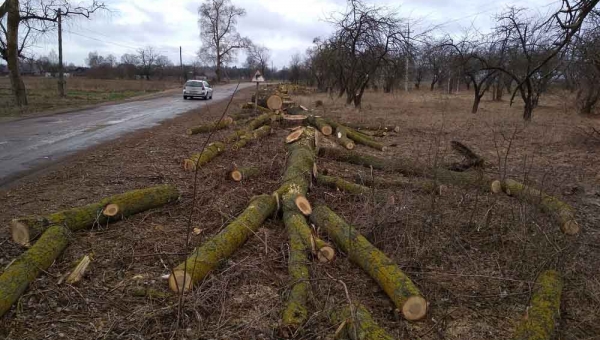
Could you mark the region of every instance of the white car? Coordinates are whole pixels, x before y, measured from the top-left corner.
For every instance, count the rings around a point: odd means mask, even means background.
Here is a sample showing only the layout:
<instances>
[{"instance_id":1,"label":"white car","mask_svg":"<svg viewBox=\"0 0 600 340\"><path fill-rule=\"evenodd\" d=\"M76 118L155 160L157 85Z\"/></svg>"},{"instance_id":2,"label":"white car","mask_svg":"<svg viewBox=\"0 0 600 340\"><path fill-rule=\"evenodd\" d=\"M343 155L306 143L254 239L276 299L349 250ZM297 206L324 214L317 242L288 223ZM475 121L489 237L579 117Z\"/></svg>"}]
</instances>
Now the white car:
<instances>
[{"instance_id":1,"label":"white car","mask_svg":"<svg viewBox=\"0 0 600 340\"><path fill-rule=\"evenodd\" d=\"M190 80L185 83L183 91L183 96L184 100L190 98L198 97L204 99L212 99L213 94L213 90L210 86L206 81L198 80Z\"/></svg>"}]
</instances>

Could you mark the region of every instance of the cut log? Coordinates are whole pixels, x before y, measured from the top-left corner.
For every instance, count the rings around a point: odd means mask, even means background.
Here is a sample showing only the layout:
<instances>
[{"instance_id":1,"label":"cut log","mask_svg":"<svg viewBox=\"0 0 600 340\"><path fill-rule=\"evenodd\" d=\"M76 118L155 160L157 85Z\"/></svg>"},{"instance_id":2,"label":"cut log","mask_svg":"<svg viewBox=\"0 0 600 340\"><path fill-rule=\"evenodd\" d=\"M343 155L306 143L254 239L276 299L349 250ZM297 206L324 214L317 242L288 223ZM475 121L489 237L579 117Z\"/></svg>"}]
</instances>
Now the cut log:
<instances>
[{"instance_id":1,"label":"cut log","mask_svg":"<svg viewBox=\"0 0 600 340\"><path fill-rule=\"evenodd\" d=\"M488 192L492 180L486 175L480 171L456 172L439 168L434 169L414 162L414 161L397 157L392 160L389 160L336 148L326 147L319 148L319 156L347 163L371 167L375 169L401 173L408 176L419 176L433 179L441 183L449 184L466 187L474 187Z\"/></svg>"},{"instance_id":2,"label":"cut log","mask_svg":"<svg viewBox=\"0 0 600 340\"><path fill-rule=\"evenodd\" d=\"M304 132L304 128L300 128L295 130L287 136L286 137L285 142L288 144L297 141Z\"/></svg>"},{"instance_id":3,"label":"cut log","mask_svg":"<svg viewBox=\"0 0 600 340\"><path fill-rule=\"evenodd\" d=\"M428 193L434 193L442 196L445 186L437 184L434 180L414 178L410 179L402 177L396 179L372 178L363 174L357 174L355 177L355 182L368 187L385 188L399 188Z\"/></svg>"},{"instance_id":4,"label":"cut log","mask_svg":"<svg viewBox=\"0 0 600 340\"><path fill-rule=\"evenodd\" d=\"M70 233L69 229L61 225L54 225L49 227L32 247L18 257L0 276L0 317L2 317L19 298L23 293L31 282L35 280L42 271L46 271L58 257L67 246L69 242Z\"/></svg>"},{"instance_id":5,"label":"cut log","mask_svg":"<svg viewBox=\"0 0 600 340\"><path fill-rule=\"evenodd\" d=\"M349 258L371 276L391 299L407 320L419 320L425 316L427 309L427 302L422 296L419 290L410 279L396 264L341 218L326 206L320 204L314 209L310 218L312 222L325 231L341 250L348 254Z\"/></svg>"},{"instance_id":6,"label":"cut log","mask_svg":"<svg viewBox=\"0 0 600 340\"><path fill-rule=\"evenodd\" d=\"M371 139L367 136L363 134L357 132L345 126L335 122L331 120L326 120L327 123L336 129L336 135L338 132L342 132L344 136L348 137L356 143L371 147L380 151L385 151L386 147L382 144Z\"/></svg>"},{"instance_id":7,"label":"cut log","mask_svg":"<svg viewBox=\"0 0 600 340\"><path fill-rule=\"evenodd\" d=\"M11 223L11 229L13 240L17 243L24 246L30 246L31 242L45 231L50 225L63 225L72 231L76 231L96 225L105 225L111 221L116 221L122 218L169 203L178 199L179 193L176 187L169 185L162 185L153 187L131 191L105 198L98 202L84 206L61 211L44 216L35 216L13 219ZM102 213L105 207L112 204L117 207L118 213L112 216L107 216Z\"/></svg>"},{"instance_id":8,"label":"cut log","mask_svg":"<svg viewBox=\"0 0 600 340\"><path fill-rule=\"evenodd\" d=\"M275 198L270 195L261 195L252 199L247 208L231 223L219 233L207 241L199 247L190 255L186 261L174 268L169 278L169 287L175 292L179 292L182 290L188 291L198 282L203 279L223 261L228 258L251 236L257 231L266 219L274 213L277 206Z\"/></svg>"},{"instance_id":9,"label":"cut log","mask_svg":"<svg viewBox=\"0 0 600 340\"><path fill-rule=\"evenodd\" d=\"M560 226L563 233L570 235L575 235L579 233L580 229L578 222L575 219L575 211L573 207L557 198L546 193L538 189L520 183L511 179L507 179L502 184L502 188L507 195L516 197L531 204L538 206L542 211L551 215Z\"/></svg>"},{"instance_id":10,"label":"cut log","mask_svg":"<svg viewBox=\"0 0 600 340\"><path fill-rule=\"evenodd\" d=\"M319 174L316 178L317 183L320 185L325 186L336 189L356 195L369 195L372 191L371 189L365 186L357 184L350 182L338 177L328 176Z\"/></svg>"},{"instance_id":11,"label":"cut log","mask_svg":"<svg viewBox=\"0 0 600 340\"><path fill-rule=\"evenodd\" d=\"M183 164L183 169L186 171L194 171L198 168L208 163L221 154L225 151L225 145L221 142L215 142L209 144L202 153L193 154L190 158L184 159Z\"/></svg>"},{"instance_id":12,"label":"cut log","mask_svg":"<svg viewBox=\"0 0 600 340\"><path fill-rule=\"evenodd\" d=\"M259 128L265 125L269 124L275 120L277 115L276 115L272 113L268 114L263 114L259 116L253 120L249 123L248 124L246 128L246 131L251 131Z\"/></svg>"},{"instance_id":13,"label":"cut log","mask_svg":"<svg viewBox=\"0 0 600 340\"><path fill-rule=\"evenodd\" d=\"M330 318L335 327L339 326L343 327L336 332L336 339L348 338L354 340L394 340L395 338L390 335L375 322L367 308L362 305L354 302L352 305L347 305L337 310L333 310L330 314Z\"/></svg>"},{"instance_id":14,"label":"cut log","mask_svg":"<svg viewBox=\"0 0 600 340\"><path fill-rule=\"evenodd\" d=\"M299 214L290 215L291 221L295 221L294 225L294 229L299 235L307 248L311 250L311 252L320 262L324 263L333 261L335 258L335 251L333 247L328 243L324 241L318 237L314 235L311 229L306 222L303 216ZM297 222L296 219L299 219L301 216L304 223Z\"/></svg>"},{"instance_id":15,"label":"cut log","mask_svg":"<svg viewBox=\"0 0 600 340\"><path fill-rule=\"evenodd\" d=\"M502 182L498 180L494 180L491 184L491 192L495 194L502 192Z\"/></svg>"},{"instance_id":16,"label":"cut log","mask_svg":"<svg viewBox=\"0 0 600 340\"><path fill-rule=\"evenodd\" d=\"M83 278L88 267L91 261L90 257L86 254L80 261L78 264L66 279L66 283L70 284L74 284L78 282Z\"/></svg>"},{"instance_id":17,"label":"cut log","mask_svg":"<svg viewBox=\"0 0 600 340\"><path fill-rule=\"evenodd\" d=\"M360 124L350 123L345 123L344 126L358 130L384 131L392 131L398 133L400 132L400 127L396 125L387 125L383 124L371 125Z\"/></svg>"},{"instance_id":18,"label":"cut log","mask_svg":"<svg viewBox=\"0 0 600 340\"><path fill-rule=\"evenodd\" d=\"M555 330L556 320L559 316L560 308L560 302L562 293L563 283L559 273L553 270L548 270L541 273L537 278L530 304L526 311L526 313L516 329L514 340L550 340Z\"/></svg>"},{"instance_id":19,"label":"cut log","mask_svg":"<svg viewBox=\"0 0 600 340\"><path fill-rule=\"evenodd\" d=\"M288 127L294 127L303 125L306 121L308 116L304 115L289 115L285 114L287 115L282 115L282 125Z\"/></svg>"},{"instance_id":20,"label":"cut log","mask_svg":"<svg viewBox=\"0 0 600 340\"><path fill-rule=\"evenodd\" d=\"M270 135L271 131L271 127L268 125L264 125L257 129L247 133L245 135L241 136L239 140L231 145L231 150L236 151L244 147L253 141Z\"/></svg>"},{"instance_id":21,"label":"cut log","mask_svg":"<svg viewBox=\"0 0 600 340\"><path fill-rule=\"evenodd\" d=\"M323 118L319 117L312 116L308 116L307 121L310 124L316 128L322 133L327 136L331 135L333 133L333 129Z\"/></svg>"},{"instance_id":22,"label":"cut log","mask_svg":"<svg viewBox=\"0 0 600 340\"><path fill-rule=\"evenodd\" d=\"M339 126L336 129L336 140L338 144L349 150L351 150L355 148L355 146L354 142L347 137L347 129Z\"/></svg>"},{"instance_id":23,"label":"cut log","mask_svg":"<svg viewBox=\"0 0 600 340\"><path fill-rule=\"evenodd\" d=\"M273 95L269 96L266 103L267 107L268 108L272 110L278 110L282 109L283 103L283 101L281 97L277 95Z\"/></svg>"},{"instance_id":24,"label":"cut log","mask_svg":"<svg viewBox=\"0 0 600 340\"><path fill-rule=\"evenodd\" d=\"M192 135L196 134L209 132L224 129L231 125L234 121L233 118L229 117L225 117L220 121L211 123L204 125L193 127L188 129L186 132L188 135Z\"/></svg>"},{"instance_id":25,"label":"cut log","mask_svg":"<svg viewBox=\"0 0 600 340\"><path fill-rule=\"evenodd\" d=\"M295 334L296 330L306 322L308 318L308 310L306 306L310 287L310 280L307 255L307 247L297 229L304 228L309 228L306 222L306 218L298 212L284 209L283 219L289 239L290 249L289 248L288 271L291 279L290 286L290 291L282 314L281 335L285 338L290 338Z\"/></svg>"},{"instance_id":26,"label":"cut log","mask_svg":"<svg viewBox=\"0 0 600 340\"><path fill-rule=\"evenodd\" d=\"M241 168L236 168L230 172L230 178L235 181L238 182L256 176L260 173L260 169L253 167L239 167Z\"/></svg>"}]
</instances>

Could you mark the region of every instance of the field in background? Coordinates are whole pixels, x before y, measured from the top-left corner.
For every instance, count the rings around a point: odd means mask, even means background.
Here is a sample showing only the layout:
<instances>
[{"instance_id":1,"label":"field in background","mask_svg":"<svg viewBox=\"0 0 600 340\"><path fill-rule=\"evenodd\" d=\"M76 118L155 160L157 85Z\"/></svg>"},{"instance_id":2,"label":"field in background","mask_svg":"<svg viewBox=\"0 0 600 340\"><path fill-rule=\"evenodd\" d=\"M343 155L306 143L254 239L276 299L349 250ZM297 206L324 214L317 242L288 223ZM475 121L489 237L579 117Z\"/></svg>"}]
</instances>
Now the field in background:
<instances>
[{"instance_id":1,"label":"field in background","mask_svg":"<svg viewBox=\"0 0 600 340\"><path fill-rule=\"evenodd\" d=\"M362 110L346 107L343 100L320 94L291 97L316 113L343 122L379 122L400 126L400 131L378 139L389 147L384 153L357 144L355 152L442 167L459 159L450 148L451 139L463 142L488 161L485 171L492 177L503 175L531 183L575 206L582 230L579 236L566 237L551 217L507 195L450 185L440 196L394 188L377 188L372 195L351 195L315 184L308 198L328 205L392 258L415 282L431 304L426 319L411 323L398 318L388 298L367 275L341 255L331 264L310 263L312 293L308 304L312 315L297 339L326 339L338 328L326 318L330 310L348 302L339 280L347 286L352 300L366 304L379 324L399 339L512 339L515 326L525 313L537 273L548 268L557 268L565 278L557 340L597 339L600 329L600 252L600 143L586 135L586 127L600 128L600 121L577 116L563 92L544 97L531 122L525 125L519 105L483 100L479 114L471 114L471 93L466 91L452 95L419 90L408 94L366 93ZM149 130L135 132L82 153L38 176L26 178L10 189L0 191L0 242L6 254L0 257L0 269L23 251L9 240L8 223L12 217L51 212L96 201L100 197L163 183L175 184L182 193L180 201L102 228L74 233L74 241L46 274L35 281L18 303L21 308L0 325L0 337L25 339L58 338L78 339L123 337L129 339L273 339L289 284L287 235L280 219L272 218L237 252L186 297L182 315L178 315L178 296L171 294L161 277L183 259L189 211L194 208L193 226L202 232L191 236L190 248L199 245L238 215L253 196L272 192L278 187L287 158L283 141L289 130L278 126L270 136L236 152L227 152L199 170L197 206L192 207L194 174L181 170L181 160L198 151L209 135L186 136L185 128L218 119L225 106L224 102L210 109L189 113ZM358 173L381 178L397 178L399 174L317 158L318 171L352 180ZM58 285L58 280L83 254L95 254L87 276L77 287ZM226 180L224 174L233 165L259 167L262 176L237 183ZM153 289L167 296L154 298L131 296L130 290L137 287ZM231 114L250 98L251 89L238 93L229 109ZM219 130L210 141L223 139L231 130ZM315 100L323 100L324 106L316 107Z\"/></svg>"},{"instance_id":2,"label":"field in background","mask_svg":"<svg viewBox=\"0 0 600 340\"><path fill-rule=\"evenodd\" d=\"M24 77L28 94L29 106L23 109L16 107L12 99L9 77L1 77L0 82L0 117L9 117L33 115L33 114L69 108L74 108L106 102L118 101L136 96L153 93L179 87L179 82L154 80L150 81L138 80L111 80L82 78L78 77L68 78L66 87L67 98L58 98L57 79L40 77Z\"/></svg>"}]
</instances>

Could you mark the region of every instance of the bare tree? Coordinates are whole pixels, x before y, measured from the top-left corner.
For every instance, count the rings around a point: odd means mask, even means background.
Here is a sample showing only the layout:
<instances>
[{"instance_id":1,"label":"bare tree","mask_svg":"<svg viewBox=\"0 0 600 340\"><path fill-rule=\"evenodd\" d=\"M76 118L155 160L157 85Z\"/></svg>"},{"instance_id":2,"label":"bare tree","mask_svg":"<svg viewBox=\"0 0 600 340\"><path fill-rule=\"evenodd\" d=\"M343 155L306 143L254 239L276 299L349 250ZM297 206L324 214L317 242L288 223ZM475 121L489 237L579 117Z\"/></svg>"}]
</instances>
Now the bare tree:
<instances>
[{"instance_id":1,"label":"bare tree","mask_svg":"<svg viewBox=\"0 0 600 340\"><path fill-rule=\"evenodd\" d=\"M0 7L0 57L7 61L10 74L11 85L17 105L24 106L28 104L25 86L19 71L19 57L23 55L23 51L28 45L30 38L36 34L44 34L53 28L59 17L59 9L61 13L61 17L66 18L75 16L89 18L96 10L106 9L104 3L94 0L88 4L73 4L67 0L4 0ZM25 35L19 36L19 27L24 27ZM6 24L2 19L5 15L7 16Z\"/></svg>"},{"instance_id":2,"label":"bare tree","mask_svg":"<svg viewBox=\"0 0 600 340\"><path fill-rule=\"evenodd\" d=\"M140 62L140 61L137 55L133 54L126 54L128 53L121 55L121 64L128 65L133 65L137 66Z\"/></svg>"},{"instance_id":3,"label":"bare tree","mask_svg":"<svg viewBox=\"0 0 600 340\"><path fill-rule=\"evenodd\" d=\"M248 68L252 69L256 69L260 70L261 74L265 75L267 70L270 59L271 58L269 49L263 45L249 44L247 48L247 64Z\"/></svg>"},{"instance_id":4,"label":"bare tree","mask_svg":"<svg viewBox=\"0 0 600 340\"><path fill-rule=\"evenodd\" d=\"M220 81L222 77L222 66L234 60L237 50L241 48L245 48L250 45L250 40L241 36L236 29L237 19L245 15L246 11L242 8L237 7L231 4L231 0L206 0L199 8L198 12L199 16L200 36L202 42L202 46L198 53L199 58L207 62L213 63L216 67L216 73L217 81Z\"/></svg>"}]
</instances>

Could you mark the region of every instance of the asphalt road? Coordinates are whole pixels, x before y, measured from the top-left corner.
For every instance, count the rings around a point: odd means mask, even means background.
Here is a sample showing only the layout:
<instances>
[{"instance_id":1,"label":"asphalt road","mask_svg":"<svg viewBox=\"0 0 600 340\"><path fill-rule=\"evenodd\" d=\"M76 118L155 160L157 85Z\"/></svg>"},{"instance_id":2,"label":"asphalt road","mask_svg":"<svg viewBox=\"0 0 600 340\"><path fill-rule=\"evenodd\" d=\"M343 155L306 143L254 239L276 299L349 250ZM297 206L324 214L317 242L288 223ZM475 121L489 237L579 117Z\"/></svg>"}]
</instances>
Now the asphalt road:
<instances>
[{"instance_id":1,"label":"asphalt road","mask_svg":"<svg viewBox=\"0 0 600 340\"><path fill-rule=\"evenodd\" d=\"M0 185L5 184L25 173L29 172L69 155L105 141L115 139L124 134L136 130L150 127L190 110L202 107L209 103L228 99L234 91L236 84L214 87L213 100L183 100L181 92L174 95L104 106L67 113L41 117L35 117L0 124ZM253 85L252 84L240 84L239 90Z\"/></svg>"}]
</instances>

